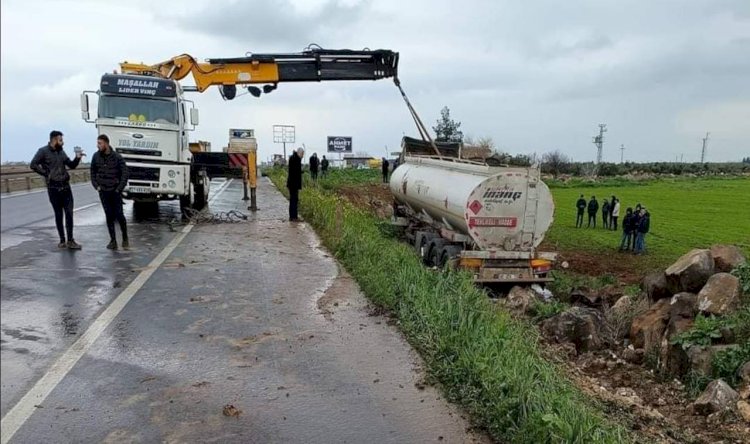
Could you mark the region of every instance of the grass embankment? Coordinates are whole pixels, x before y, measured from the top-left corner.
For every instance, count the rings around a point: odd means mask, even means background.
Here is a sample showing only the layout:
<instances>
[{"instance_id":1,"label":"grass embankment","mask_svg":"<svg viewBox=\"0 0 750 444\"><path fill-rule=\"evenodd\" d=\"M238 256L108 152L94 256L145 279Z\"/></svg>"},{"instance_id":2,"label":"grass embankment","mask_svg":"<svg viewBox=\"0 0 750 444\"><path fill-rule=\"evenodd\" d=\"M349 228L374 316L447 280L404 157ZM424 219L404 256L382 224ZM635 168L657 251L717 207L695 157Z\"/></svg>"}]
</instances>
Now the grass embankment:
<instances>
[{"instance_id":1,"label":"grass embankment","mask_svg":"<svg viewBox=\"0 0 750 444\"><path fill-rule=\"evenodd\" d=\"M409 247L387 235L376 218L356 208L326 189L341 179L331 175L317 187L303 189L301 196L301 214L316 230L327 247L354 277L370 300L393 313L407 338L425 360L429 377L440 384L449 399L462 405L470 414L476 424L486 428L492 437L502 442L535 443L569 442L574 443L610 443L629 442L630 438L624 429L605 420L592 402L581 394L556 366L542 358L536 329L530 324L513 319L505 312L494 307L483 292L474 286L469 276L461 273L436 273L426 269ZM284 193L285 171L269 171L269 176Z\"/></svg>"},{"instance_id":2,"label":"grass embankment","mask_svg":"<svg viewBox=\"0 0 750 444\"><path fill-rule=\"evenodd\" d=\"M638 260L643 271L665 268L679 257L694 248L706 248L721 243L738 245L750 258L750 178L709 179L667 179L638 182L614 179L598 183L571 183L564 185L550 182L556 207L554 223L545 240L560 250L570 250L598 254L614 254L620 243L622 232L607 231L601 228L601 211L598 216L597 229L575 228L576 211L575 204L581 193L588 200L595 194L600 205L614 194L621 202L620 224L624 217L626 208L640 203L646 207L651 215L651 229L646 239L648 255Z\"/></svg>"}]
</instances>

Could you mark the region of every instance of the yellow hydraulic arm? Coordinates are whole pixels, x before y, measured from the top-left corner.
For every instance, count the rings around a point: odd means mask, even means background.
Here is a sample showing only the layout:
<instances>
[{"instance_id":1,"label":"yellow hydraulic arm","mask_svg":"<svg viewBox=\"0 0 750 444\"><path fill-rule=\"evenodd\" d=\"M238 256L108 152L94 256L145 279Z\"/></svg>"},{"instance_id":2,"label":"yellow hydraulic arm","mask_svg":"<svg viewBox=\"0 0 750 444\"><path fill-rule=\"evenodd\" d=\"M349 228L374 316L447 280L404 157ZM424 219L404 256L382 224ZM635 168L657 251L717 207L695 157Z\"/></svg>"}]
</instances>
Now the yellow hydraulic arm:
<instances>
[{"instance_id":1,"label":"yellow hydraulic arm","mask_svg":"<svg viewBox=\"0 0 750 444\"><path fill-rule=\"evenodd\" d=\"M239 58L209 59L202 63L190 55L184 54L154 65L149 65L124 62L119 66L123 74L151 75L176 80L180 80L192 73L197 91L203 92L211 86L219 86L223 97L230 100L236 96L237 85L247 85L264 84L262 92L268 93L274 90L279 82L299 82L341 80L376 80L390 77L397 78L398 53L388 50L329 50L311 46L301 53L277 54L251 54ZM247 88L256 97L260 96L262 90L254 85Z\"/></svg>"}]
</instances>

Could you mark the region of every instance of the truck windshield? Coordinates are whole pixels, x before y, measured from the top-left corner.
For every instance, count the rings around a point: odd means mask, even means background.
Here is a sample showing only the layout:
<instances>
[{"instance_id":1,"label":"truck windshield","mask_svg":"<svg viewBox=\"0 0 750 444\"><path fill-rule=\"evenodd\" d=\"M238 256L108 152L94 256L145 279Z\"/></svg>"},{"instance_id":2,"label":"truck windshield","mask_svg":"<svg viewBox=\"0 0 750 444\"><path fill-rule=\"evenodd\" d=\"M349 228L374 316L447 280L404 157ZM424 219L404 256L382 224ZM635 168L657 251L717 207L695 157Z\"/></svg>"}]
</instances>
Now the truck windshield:
<instances>
[{"instance_id":1,"label":"truck windshield","mask_svg":"<svg viewBox=\"0 0 750 444\"><path fill-rule=\"evenodd\" d=\"M167 124L177 124L177 106L175 102L167 100L157 99L149 99L118 96L101 96L99 100L99 118L108 118L123 119L133 121L149 122Z\"/></svg>"}]
</instances>

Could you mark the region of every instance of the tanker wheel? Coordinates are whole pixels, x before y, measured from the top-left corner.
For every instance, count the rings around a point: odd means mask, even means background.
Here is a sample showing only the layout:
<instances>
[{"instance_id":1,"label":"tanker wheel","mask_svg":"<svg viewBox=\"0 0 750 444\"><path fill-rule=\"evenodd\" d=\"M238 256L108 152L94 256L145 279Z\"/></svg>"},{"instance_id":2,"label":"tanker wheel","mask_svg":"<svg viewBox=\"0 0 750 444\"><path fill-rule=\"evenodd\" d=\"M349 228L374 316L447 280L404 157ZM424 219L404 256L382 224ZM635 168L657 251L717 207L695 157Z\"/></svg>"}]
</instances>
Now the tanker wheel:
<instances>
[{"instance_id":1,"label":"tanker wheel","mask_svg":"<svg viewBox=\"0 0 750 444\"><path fill-rule=\"evenodd\" d=\"M440 263L442 256L442 252L443 248L446 243L443 239L435 239L430 243L427 251L425 257L425 265L439 267L437 268L442 268L443 264Z\"/></svg>"},{"instance_id":2,"label":"tanker wheel","mask_svg":"<svg viewBox=\"0 0 750 444\"><path fill-rule=\"evenodd\" d=\"M447 245L442 248L440 258L441 268L448 266L452 270L456 270L458 267L458 256L462 250L462 247L455 245Z\"/></svg>"},{"instance_id":3,"label":"tanker wheel","mask_svg":"<svg viewBox=\"0 0 750 444\"><path fill-rule=\"evenodd\" d=\"M425 231L417 231L415 235L415 241L414 246L417 253L424 262L428 257L429 253L428 249L431 241L434 239L435 235L432 233Z\"/></svg>"}]
</instances>

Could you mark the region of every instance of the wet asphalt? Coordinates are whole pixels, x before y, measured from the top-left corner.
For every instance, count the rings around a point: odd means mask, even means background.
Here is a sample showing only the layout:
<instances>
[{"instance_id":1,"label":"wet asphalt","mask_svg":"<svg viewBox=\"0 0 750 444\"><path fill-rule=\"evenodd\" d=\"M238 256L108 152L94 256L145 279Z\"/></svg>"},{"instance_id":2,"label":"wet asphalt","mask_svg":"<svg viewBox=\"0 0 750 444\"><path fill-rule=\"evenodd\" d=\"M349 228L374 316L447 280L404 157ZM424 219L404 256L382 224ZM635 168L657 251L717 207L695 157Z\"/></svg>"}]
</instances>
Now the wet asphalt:
<instances>
[{"instance_id":1,"label":"wet asphalt","mask_svg":"<svg viewBox=\"0 0 750 444\"><path fill-rule=\"evenodd\" d=\"M431 387L421 385L421 361L386 318L375 315L353 281L320 246L309 225L285 222L287 201L263 178L258 189L259 212L252 214L242 200L242 184L236 181L217 195L220 183L213 183L210 210L214 213L236 209L250 216L241 223L197 224L106 328L100 337L27 419L10 441L15 443L60 442L236 442L240 443L483 442L485 438L468 430L470 424ZM179 234L180 226L170 225L178 216L177 203L163 203L151 213L134 215L131 205L126 206L133 248L130 252L105 250L108 237L101 208L97 205L76 212L76 238L83 246L83 251L57 251L54 224L47 201L39 208L26 201L40 196L32 194L2 200L2 282L0 305L2 315L0 411L5 415L118 295ZM76 207L87 206L86 190L75 189Z\"/></svg>"}]
</instances>

